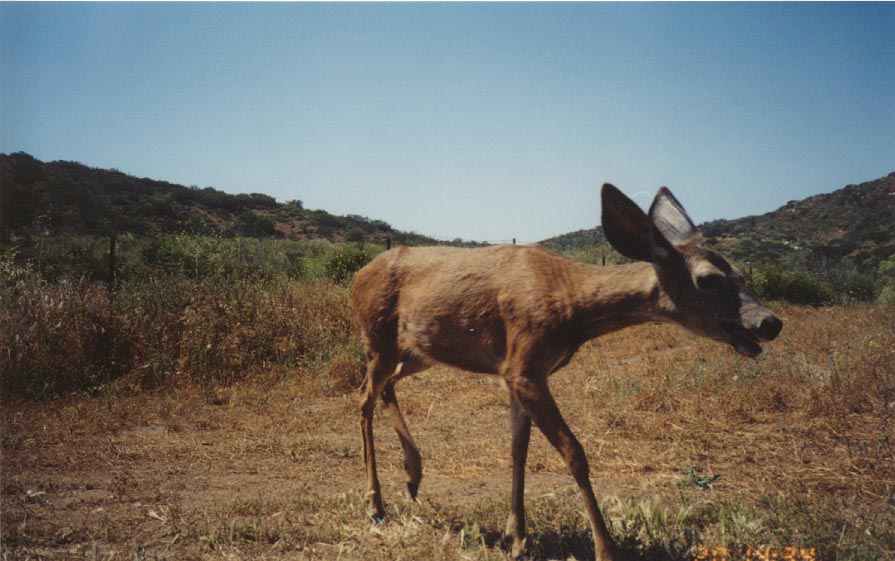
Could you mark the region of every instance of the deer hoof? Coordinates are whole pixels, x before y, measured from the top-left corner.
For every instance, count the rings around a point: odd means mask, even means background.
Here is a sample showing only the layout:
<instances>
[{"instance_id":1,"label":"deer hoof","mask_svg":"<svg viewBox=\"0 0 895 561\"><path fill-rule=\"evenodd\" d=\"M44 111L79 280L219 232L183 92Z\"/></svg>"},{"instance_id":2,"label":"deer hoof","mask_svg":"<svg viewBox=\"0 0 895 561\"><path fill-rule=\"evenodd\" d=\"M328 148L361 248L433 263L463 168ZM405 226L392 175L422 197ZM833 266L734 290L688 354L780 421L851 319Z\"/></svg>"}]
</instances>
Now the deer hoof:
<instances>
[{"instance_id":1,"label":"deer hoof","mask_svg":"<svg viewBox=\"0 0 895 561\"><path fill-rule=\"evenodd\" d=\"M410 496L413 501L417 502L417 496L419 487L419 483L411 482L407 482L407 485Z\"/></svg>"},{"instance_id":2,"label":"deer hoof","mask_svg":"<svg viewBox=\"0 0 895 561\"><path fill-rule=\"evenodd\" d=\"M376 504L376 501L369 501L367 507L367 514L372 520L376 525L380 524L384 521L385 515L384 509L381 504Z\"/></svg>"},{"instance_id":3,"label":"deer hoof","mask_svg":"<svg viewBox=\"0 0 895 561\"><path fill-rule=\"evenodd\" d=\"M527 537L521 539L513 538L509 557L515 561L527 561L530 559L527 553Z\"/></svg>"}]
</instances>

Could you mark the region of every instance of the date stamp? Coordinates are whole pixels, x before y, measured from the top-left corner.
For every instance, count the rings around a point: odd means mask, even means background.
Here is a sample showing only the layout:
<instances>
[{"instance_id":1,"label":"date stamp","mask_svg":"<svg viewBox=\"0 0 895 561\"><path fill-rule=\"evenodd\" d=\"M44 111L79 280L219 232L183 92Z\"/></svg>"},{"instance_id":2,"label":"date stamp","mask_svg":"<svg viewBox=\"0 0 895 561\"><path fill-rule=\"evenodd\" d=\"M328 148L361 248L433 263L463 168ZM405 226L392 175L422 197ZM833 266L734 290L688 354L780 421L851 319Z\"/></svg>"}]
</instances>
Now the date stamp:
<instances>
[{"instance_id":1,"label":"date stamp","mask_svg":"<svg viewBox=\"0 0 895 561\"><path fill-rule=\"evenodd\" d=\"M693 561L817 561L816 548L806 548L788 547L776 548L756 548L750 547L739 550L733 550L723 547L708 548L700 547Z\"/></svg>"}]
</instances>

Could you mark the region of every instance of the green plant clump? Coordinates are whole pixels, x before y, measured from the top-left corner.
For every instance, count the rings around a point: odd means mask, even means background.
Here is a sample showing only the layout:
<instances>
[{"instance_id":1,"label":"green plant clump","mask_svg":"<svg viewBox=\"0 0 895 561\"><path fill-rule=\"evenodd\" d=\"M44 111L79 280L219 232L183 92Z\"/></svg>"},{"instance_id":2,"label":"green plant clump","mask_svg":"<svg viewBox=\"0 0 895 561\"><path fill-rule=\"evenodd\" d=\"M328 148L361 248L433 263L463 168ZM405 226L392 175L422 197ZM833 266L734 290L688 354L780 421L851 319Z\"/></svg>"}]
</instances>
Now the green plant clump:
<instances>
[{"instance_id":1,"label":"green plant clump","mask_svg":"<svg viewBox=\"0 0 895 561\"><path fill-rule=\"evenodd\" d=\"M362 246L356 245L344 245L329 257L326 262L325 267L326 274L328 278L338 283L345 283L351 280L356 272L370 262L375 255L374 253Z\"/></svg>"},{"instance_id":2,"label":"green plant clump","mask_svg":"<svg viewBox=\"0 0 895 561\"><path fill-rule=\"evenodd\" d=\"M815 278L806 272L786 270L776 267L755 271L751 284L751 289L760 297L769 300L784 300L791 303L816 306L831 303L835 300L835 294L832 286L828 283Z\"/></svg>"}]
</instances>

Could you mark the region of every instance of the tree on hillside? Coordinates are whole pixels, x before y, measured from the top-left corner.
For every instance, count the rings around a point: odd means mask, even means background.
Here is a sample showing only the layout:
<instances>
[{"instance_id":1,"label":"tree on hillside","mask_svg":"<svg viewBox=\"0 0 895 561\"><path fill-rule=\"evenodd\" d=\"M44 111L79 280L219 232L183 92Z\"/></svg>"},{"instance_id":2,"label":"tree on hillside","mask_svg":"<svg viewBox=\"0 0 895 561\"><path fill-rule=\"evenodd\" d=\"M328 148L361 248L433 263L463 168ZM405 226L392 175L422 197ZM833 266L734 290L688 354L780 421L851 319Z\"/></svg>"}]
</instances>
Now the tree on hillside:
<instances>
[{"instance_id":1,"label":"tree on hillside","mask_svg":"<svg viewBox=\"0 0 895 561\"><path fill-rule=\"evenodd\" d=\"M252 211L246 210L237 216L235 222L235 228L240 235L257 238L277 236L276 223L269 217L256 214Z\"/></svg>"},{"instance_id":2,"label":"tree on hillside","mask_svg":"<svg viewBox=\"0 0 895 561\"><path fill-rule=\"evenodd\" d=\"M35 221L40 212L39 197L33 186L46 178L42 163L24 152L17 152L0 161L0 241L8 241L12 231L30 227Z\"/></svg>"}]
</instances>

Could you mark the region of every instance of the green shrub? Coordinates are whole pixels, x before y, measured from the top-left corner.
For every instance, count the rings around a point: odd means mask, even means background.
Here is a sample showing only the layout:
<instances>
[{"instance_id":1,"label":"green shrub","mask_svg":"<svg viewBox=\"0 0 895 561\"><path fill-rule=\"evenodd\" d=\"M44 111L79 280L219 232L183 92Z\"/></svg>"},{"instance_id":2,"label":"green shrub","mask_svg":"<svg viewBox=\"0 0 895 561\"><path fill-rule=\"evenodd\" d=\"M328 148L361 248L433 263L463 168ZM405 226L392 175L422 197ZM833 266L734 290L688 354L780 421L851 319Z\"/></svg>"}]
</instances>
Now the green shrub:
<instances>
[{"instance_id":1,"label":"green shrub","mask_svg":"<svg viewBox=\"0 0 895 561\"><path fill-rule=\"evenodd\" d=\"M353 278L354 274L372 260L374 256L373 252L361 246L353 245L345 245L327 258L325 266L326 275L330 279L339 283L344 283L349 281Z\"/></svg>"},{"instance_id":2,"label":"green shrub","mask_svg":"<svg viewBox=\"0 0 895 561\"><path fill-rule=\"evenodd\" d=\"M74 280L83 277L98 280L108 280L109 272L109 253L110 241L107 237L67 236L41 236L36 238L30 253L30 261L35 270L46 280L52 282L64 279Z\"/></svg>"},{"instance_id":3,"label":"green shrub","mask_svg":"<svg viewBox=\"0 0 895 561\"><path fill-rule=\"evenodd\" d=\"M836 290L844 301L853 302L857 301L862 302L870 302L875 301L881 289L872 275L862 273L855 269L847 269L836 280L834 285Z\"/></svg>"},{"instance_id":4,"label":"green shrub","mask_svg":"<svg viewBox=\"0 0 895 561\"><path fill-rule=\"evenodd\" d=\"M245 210L235 218L235 227L238 233L244 236L253 237L271 237L277 235L276 225L275 221L270 217L257 214L249 210Z\"/></svg>"},{"instance_id":5,"label":"green shrub","mask_svg":"<svg viewBox=\"0 0 895 561\"><path fill-rule=\"evenodd\" d=\"M796 270L791 271L773 267L754 272L751 287L753 291L762 298L770 300L784 300L791 303L817 306L835 301L835 294L831 285L824 281L817 279L805 272Z\"/></svg>"},{"instance_id":6,"label":"green shrub","mask_svg":"<svg viewBox=\"0 0 895 561\"><path fill-rule=\"evenodd\" d=\"M880 290L876 300L881 303L890 304L895 303L895 254L879 264L877 270L877 280Z\"/></svg>"}]
</instances>

